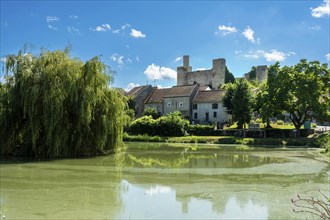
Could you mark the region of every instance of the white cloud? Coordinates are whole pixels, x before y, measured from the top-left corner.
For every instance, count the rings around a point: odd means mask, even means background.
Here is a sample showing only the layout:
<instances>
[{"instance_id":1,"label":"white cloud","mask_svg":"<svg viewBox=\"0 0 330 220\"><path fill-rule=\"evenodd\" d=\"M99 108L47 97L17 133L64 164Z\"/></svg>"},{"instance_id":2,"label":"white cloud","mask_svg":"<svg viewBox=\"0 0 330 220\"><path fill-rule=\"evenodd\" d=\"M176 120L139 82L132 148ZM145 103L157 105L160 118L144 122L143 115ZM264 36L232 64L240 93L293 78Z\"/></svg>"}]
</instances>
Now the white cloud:
<instances>
[{"instance_id":1,"label":"white cloud","mask_svg":"<svg viewBox=\"0 0 330 220\"><path fill-rule=\"evenodd\" d=\"M120 33L120 29L115 29L117 30L112 30L112 33L115 34L119 34Z\"/></svg>"},{"instance_id":2,"label":"white cloud","mask_svg":"<svg viewBox=\"0 0 330 220\"><path fill-rule=\"evenodd\" d=\"M115 53L116 54L112 54L112 57L111 55L110 59L119 65L124 65L124 56L120 55Z\"/></svg>"},{"instance_id":3,"label":"white cloud","mask_svg":"<svg viewBox=\"0 0 330 220\"><path fill-rule=\"evenodd\" d=\"M47 15L46 20L48 23L53 22L55 22L59 20L59 18L55 16L48 16Z\"/></svg>"},{"instance_id":4,"label":"white cloud","mask_svg":"<svg viewBox=\"0 0 330 220\"><path fill-rule=\"evenodd\" d=\"M206 68L196 68L196 71L202 71L208 69Z\"/></svg>"},{"instance_id":5,"label":"white cloud","mask_svg":"<svg viewBox=\"0 0 330 220\"><path fill-rule=\"evenodd\" d=\"M47 27L53 30L57 31L59 29L56 27L51 25L47 25L49 26Z\"/></svg>"},{"instance_id":6,"label":"white cloud","mask_svg":"<svg viewBox=\"0 0 330 220\"><path fill-rule=\"evenodd\" d=\"M284 60L288 57L296 54L295 52L291 51L287 53L274 49L268 52L262 50L250 51L246 54L243 55L243 57L250 59L255 59L264 58L269 62L283 61Z\"/></svg>"},{"instance_id":7,"label":"white cloud","mask_svg":"<svg viewBox=\"0 0 330 220\"><path fill-rule=\"evenodd\" d=\"M311 8L311 15L314 17L319 18L326 15L330 15L330 0L324 0L322 5L319 6L315 8Z\"/></svg>"},{"instance_id":8,"label":"white cloud","mask_svg":"<svg viewBox=\"0 0 330 220\"><path fill-rule=\"evenodd\" d=\"M69 33L74 33L78 35L82 35L82 34L79 29L72 26L71 27L69 26L68 25L67 29Z\"/></svg>"},{"instance_id":9,"label":"white cloud","mask_svg":"<svg viewBox=\"0 0 330 220\"><path fill-rule=\"evenodd\" d=\"M139 56L136 56L136 61L139 62L140 60Z\"/></svg>"},{"instance_id":10,"label":"white cloud","mask_svg":"<svg viewBox=\"0 0 330 220\"><path fill-rule=\"evenodd\" d=\"M0 60L1 63L6 63L7 58L5 57L1 57Z\"/></svg>"},{"instance_id":11,"label":"white cloud","mask_svg":"<svg viewBox=\"0 0 330 220\"><path fill-rule=\"evenodd\" d=\"M182 59L181 55L180 57L177 57L174 61L174 62L178 62L182 60Z\"/></svg>"},{"instance_id":12,"label":"white cloud","mask_svg":"<svg viewBox=\"0 0 330 220\"><path fill-rule=\"evenodd\" d=\"M325 56L328 62L329 60L330 62L330 53L326 54Z\"/></svg>"},{"instance_id":13,"label":"white cloud","mask_svg":"<svg viewBox=\"0 0 330 220\"><path fill-rule=\"evenodd\" d=\"M135 87L141 86L139 84L131 83L130 82L124 90L127 92L134 88Z\"/></svg>"},{"instance_id":14,"label":"white cloud","mask_svg":"<svg viewBox=\"0 0 330 220\"><path fill-rule=\"evenodd\" d=\"M149 78L147 79L153 80L176 79L177 75L176 71L173 70L173 69L165 67L161 67L154 64L152 64L148 66L144 72L144 74Z\"/></svg>"},{"instance_id":15,"label":"white cloud","mask_svg":"<svg viewBox=\"0 0 330 220\"><path fill-rule=\"evenodd\" d=\"M318 31L322 28L321 27L320 25L315 25L308 28L310 30Z\"/></svg>"},{"instance_id":16,"label":"white cloud","mask_svg":"<svg viewBox=\"0 0 330 220\"><path fill-rule=\"evenodd\" d=\"M128 28L132 26L130 24L126 24L122 26L121 27L122 30L126 30Z\"/></svg>"},{"instance_id":17,"label":"white cloud","mask_svg":"<svg viewBox=\"0 0 330 220\"><path fill-rule=\"evenodd\" d=\"M267 53L267 51L264 55L265 59L269 62L271 62L282 61L286 59L287 54L284 53L280 51L274 50L272 51Z\"/></svg>"},{"instance_id":18,"label":"white cloud","mask_svg":"<svg viewBox=\"0 0 330 220\"><path fill-rule=\"evenodd\" d=\"M237 29L234 27L227 26L223 25L222 25L218 27L219 30L222 34L224 36L237 32Z\"/></svg>"},{"instance_id":19,"label":"white cloud","mask_svg":"<svg viewBox=\"0 0 330 220\"><path fill-rule=\"evenodd\" d=\"M131 29L131 31L130 35L135 38L144 38L147 36L144 34L140 31L133 29Z\"/></svg>"},{"instance_id":20,"label":"white cloud","mask_svg":"<svg viewBox=\"0 0 330 220\"><path fill-rule=\"evenodd\" d=\"M95 30L98 31L106 31L111 29L111 26L108 24L102 24L101 26L97 26Z\"/></svg>"},{"instance_id":21,"label":"white cloud","mask_svg":"<svg viewBox=\"0 0 330 220\"><path fill-rule=\"evenodd\" d=\"M128 57L126 60L127 63L132 63L132 59Z\"/></svg>"},{"instance_id":22,"label":"white cloud","mask_svg":"<svg viewBox=\"0 0 330 220\"><path fill-rule=\"evenodd\" d=\"M248 39L250 42L255 43L257 42L258 44L260 40L261 39L257 39L257 41L255 40L254 35L254 30L252 29L248 26L242 33L244 37Z\"/></svg>"},{"instance_id":23,"label":"white cloud","mask_svg":"<svg viewBox=\"0 0 330 220\"><path fill-rule=\"evenodd\" d=\"M163 86L158 84L157 86L159 90L160 89L171 88L171 86Z\"/></svg>"},{"instance_id":24,"label":"white cloud","mask_svg":"<svg viewBox=\"0 0 330 220\"><path fill-rule=\"evenodd\" d=\"M78 19L78 16L76 15L70 15L69 17L73 19Z\"/></svg>"}]
</instances>

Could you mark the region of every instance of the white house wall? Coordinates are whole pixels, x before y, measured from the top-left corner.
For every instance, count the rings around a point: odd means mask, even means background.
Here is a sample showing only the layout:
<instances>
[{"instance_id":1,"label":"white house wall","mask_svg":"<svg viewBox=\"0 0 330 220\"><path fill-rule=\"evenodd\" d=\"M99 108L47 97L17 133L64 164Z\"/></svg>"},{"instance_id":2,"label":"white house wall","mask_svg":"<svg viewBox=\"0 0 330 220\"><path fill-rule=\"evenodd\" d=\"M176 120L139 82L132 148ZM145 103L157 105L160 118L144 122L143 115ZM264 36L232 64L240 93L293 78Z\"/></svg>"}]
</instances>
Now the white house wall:
<instances>
[{"instance_id":1,"label":"white house wall","mask_svg":"<svg viewBox=\"0 0 330 220\"><path fill-rule=\"evenodd\" d=\"M197 109L193 109L192 118L193 122L194 121L198 120L200 123L206 122L206 114L208 111L209 115L209 122L215 123L216 122L221 122L219 123L226 122L227 120L227 115L225 109L222 104L223 103L218 103L218 109L212 109L212 103L198 103L197 105ZM212 117L214 116L214 112L217 112L217 117ZM197 118L196 120L194 116L196 112L197 114Z\"/></svg>"}]
</instances>

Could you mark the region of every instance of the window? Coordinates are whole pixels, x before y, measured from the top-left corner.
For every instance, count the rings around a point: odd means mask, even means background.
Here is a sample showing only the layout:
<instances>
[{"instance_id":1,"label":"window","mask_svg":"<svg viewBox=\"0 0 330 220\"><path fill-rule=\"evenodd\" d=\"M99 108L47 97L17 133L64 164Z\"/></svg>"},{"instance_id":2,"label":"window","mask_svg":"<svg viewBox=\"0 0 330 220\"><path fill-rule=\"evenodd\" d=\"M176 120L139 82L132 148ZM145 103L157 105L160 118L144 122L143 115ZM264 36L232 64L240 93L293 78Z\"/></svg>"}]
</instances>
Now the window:
<instances>
[{"instance_id":1,"label":"window","mask_svg":"<svg viewBox=\"0 0 330 220\"><path fill-rule=\"evenodd\" d=\"M197 113L194 113L194 119L197 119Z\"/></svg>"},{"instance_id":2,"label":"window","mask_svg":"<svg viewBox=\"0 0 330 220\"><path fill-rule=\"evenodd\" d=\"M168 108L171 107L171 102L168 102L167 105Z\"/></svg>"},{"instance_id":3,"label":"window","mask_svg":"<svg viewBox=\"0 0 330 220\"><path fill-rule=\"evenodd\" d=\"M217 116L217 112L213 112L213 117L216 118Z\"/></svg>"},{"instance_id":4,"label":"window","mask_svg":"<svg viewBox=\"0 0 330 220\"><path fill-rule=\"evenodd\" d=\"M212 105L212 109L218 109L218 104L217 103L213 103Z\"/></svg>"},{"instance_id":5,"label":"window","mask_svg":"<svg viewBox=\"0 0 330 220\"><path fill-rule=\"evenodd\" d=\"M197 109L197 104L193 104L193 109L197 110L195 109Z\"/></svg>"},{"instance_id":6,"label":"window","mask_svg":"<svg viewBox=\"0 0 330 220\"><path fill-rule=\"evenodd\" d=\"M183 102L179 102L179 107L183 107Z\"/></svg>"}]
</instances>

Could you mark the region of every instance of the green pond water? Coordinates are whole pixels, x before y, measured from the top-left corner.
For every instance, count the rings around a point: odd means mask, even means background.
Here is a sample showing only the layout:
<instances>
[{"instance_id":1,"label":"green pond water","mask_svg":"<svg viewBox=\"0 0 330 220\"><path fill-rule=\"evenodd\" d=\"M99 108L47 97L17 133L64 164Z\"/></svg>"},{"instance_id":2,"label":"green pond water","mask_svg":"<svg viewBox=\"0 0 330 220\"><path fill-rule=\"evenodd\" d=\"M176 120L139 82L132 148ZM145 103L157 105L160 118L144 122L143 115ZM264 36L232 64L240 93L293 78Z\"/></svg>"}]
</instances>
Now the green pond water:
<instances>
[{"instance_id":1,"label":"green pond water","mask_svg":"<svg viewBox=\"0 0 330 220\"><path fill-rule=\"evenodd\" d=\"M248 149L240 146L216 146L180 144L173 145L142 143L127 143L127 152L119 154L101 157L44 161L33 161L23 160L19 158L1 159L0 206L1 218L10 219L307 219L312 219L312 215L304 214L297 214L292 211L291 199L298 195L320 197L319 190L329 196L330 192L329 184L330 170L329 161L319 158L318 150L312 149L252 148Z\"/></svg>"}]
</instances>

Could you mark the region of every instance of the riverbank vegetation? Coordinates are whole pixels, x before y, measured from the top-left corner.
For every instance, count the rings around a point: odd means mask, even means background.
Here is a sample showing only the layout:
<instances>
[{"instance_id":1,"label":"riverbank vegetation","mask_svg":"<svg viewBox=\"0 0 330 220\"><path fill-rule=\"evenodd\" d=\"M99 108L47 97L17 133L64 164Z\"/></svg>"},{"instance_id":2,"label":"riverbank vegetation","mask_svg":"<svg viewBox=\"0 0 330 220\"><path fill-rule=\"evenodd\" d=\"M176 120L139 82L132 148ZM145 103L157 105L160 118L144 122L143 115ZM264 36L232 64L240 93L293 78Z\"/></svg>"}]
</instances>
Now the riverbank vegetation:
<instances>
[{"instance_id":1,"label":"riverbank vegetation","mask_svg":"<svg viewBox=\"0 0 330 220\"><path fill-rule=\"evenodd\" d=\"M327 64L322 64L318 61L309 62L303 58L297 65L280 67L278 62L268 68L268 79L260 84L257 82L248 83L245 79L240 79L231 84L224 85L223 88L226 91L223 100L223 104L226 109L228 114L232 115L233 123L236 123L238 128L241 129L245 123L250 123L252 118L251 115L258 115L266 125L266 128L271 128L271 118L278 117L284 117L284 112L296 130L296 134L299 138L301 128L305 122L315 119L320 122L330 121L330 113L329 109L330 103L330 71Z\"/></svg>"},{"instance_id":2,"label":"riverbank vegetation","mask_svg":"<svg viewBox=\"0 0 330 220\"><path fill-rule=\"evenodd\" d=\"M153 136L143 135L130 135L124 132L124 141L129 142L155 142L178 143L192 143L215 144L223 144L246 145L257 146L286 147L290 146L291 147L325 147L325 142L316 138L271 138L248 138L228 136L192 136L170 137Z\"/></svg>"},{"instance_id":3,"label":"riverbank vegetation","mask_svg":"<svg viewBox=\"0 0 330 220\"><path fill-rule=\"evenodd\" d=\"M80 59L70 57L68 48L63 51L43 51L38 55L34 55L23 49L16 54L7 56L5 66L5 82L0 84L0 137L1 154L40 157L69 157L85 155L96 155L106 151L111 151L122 145L123 127L127 120L125 110L127 105L125 96L120 92L109 87L110 83L113 79L114 72L100 61L99 57L95 57L84 63Z\"/></svg>"}]
</instances>

